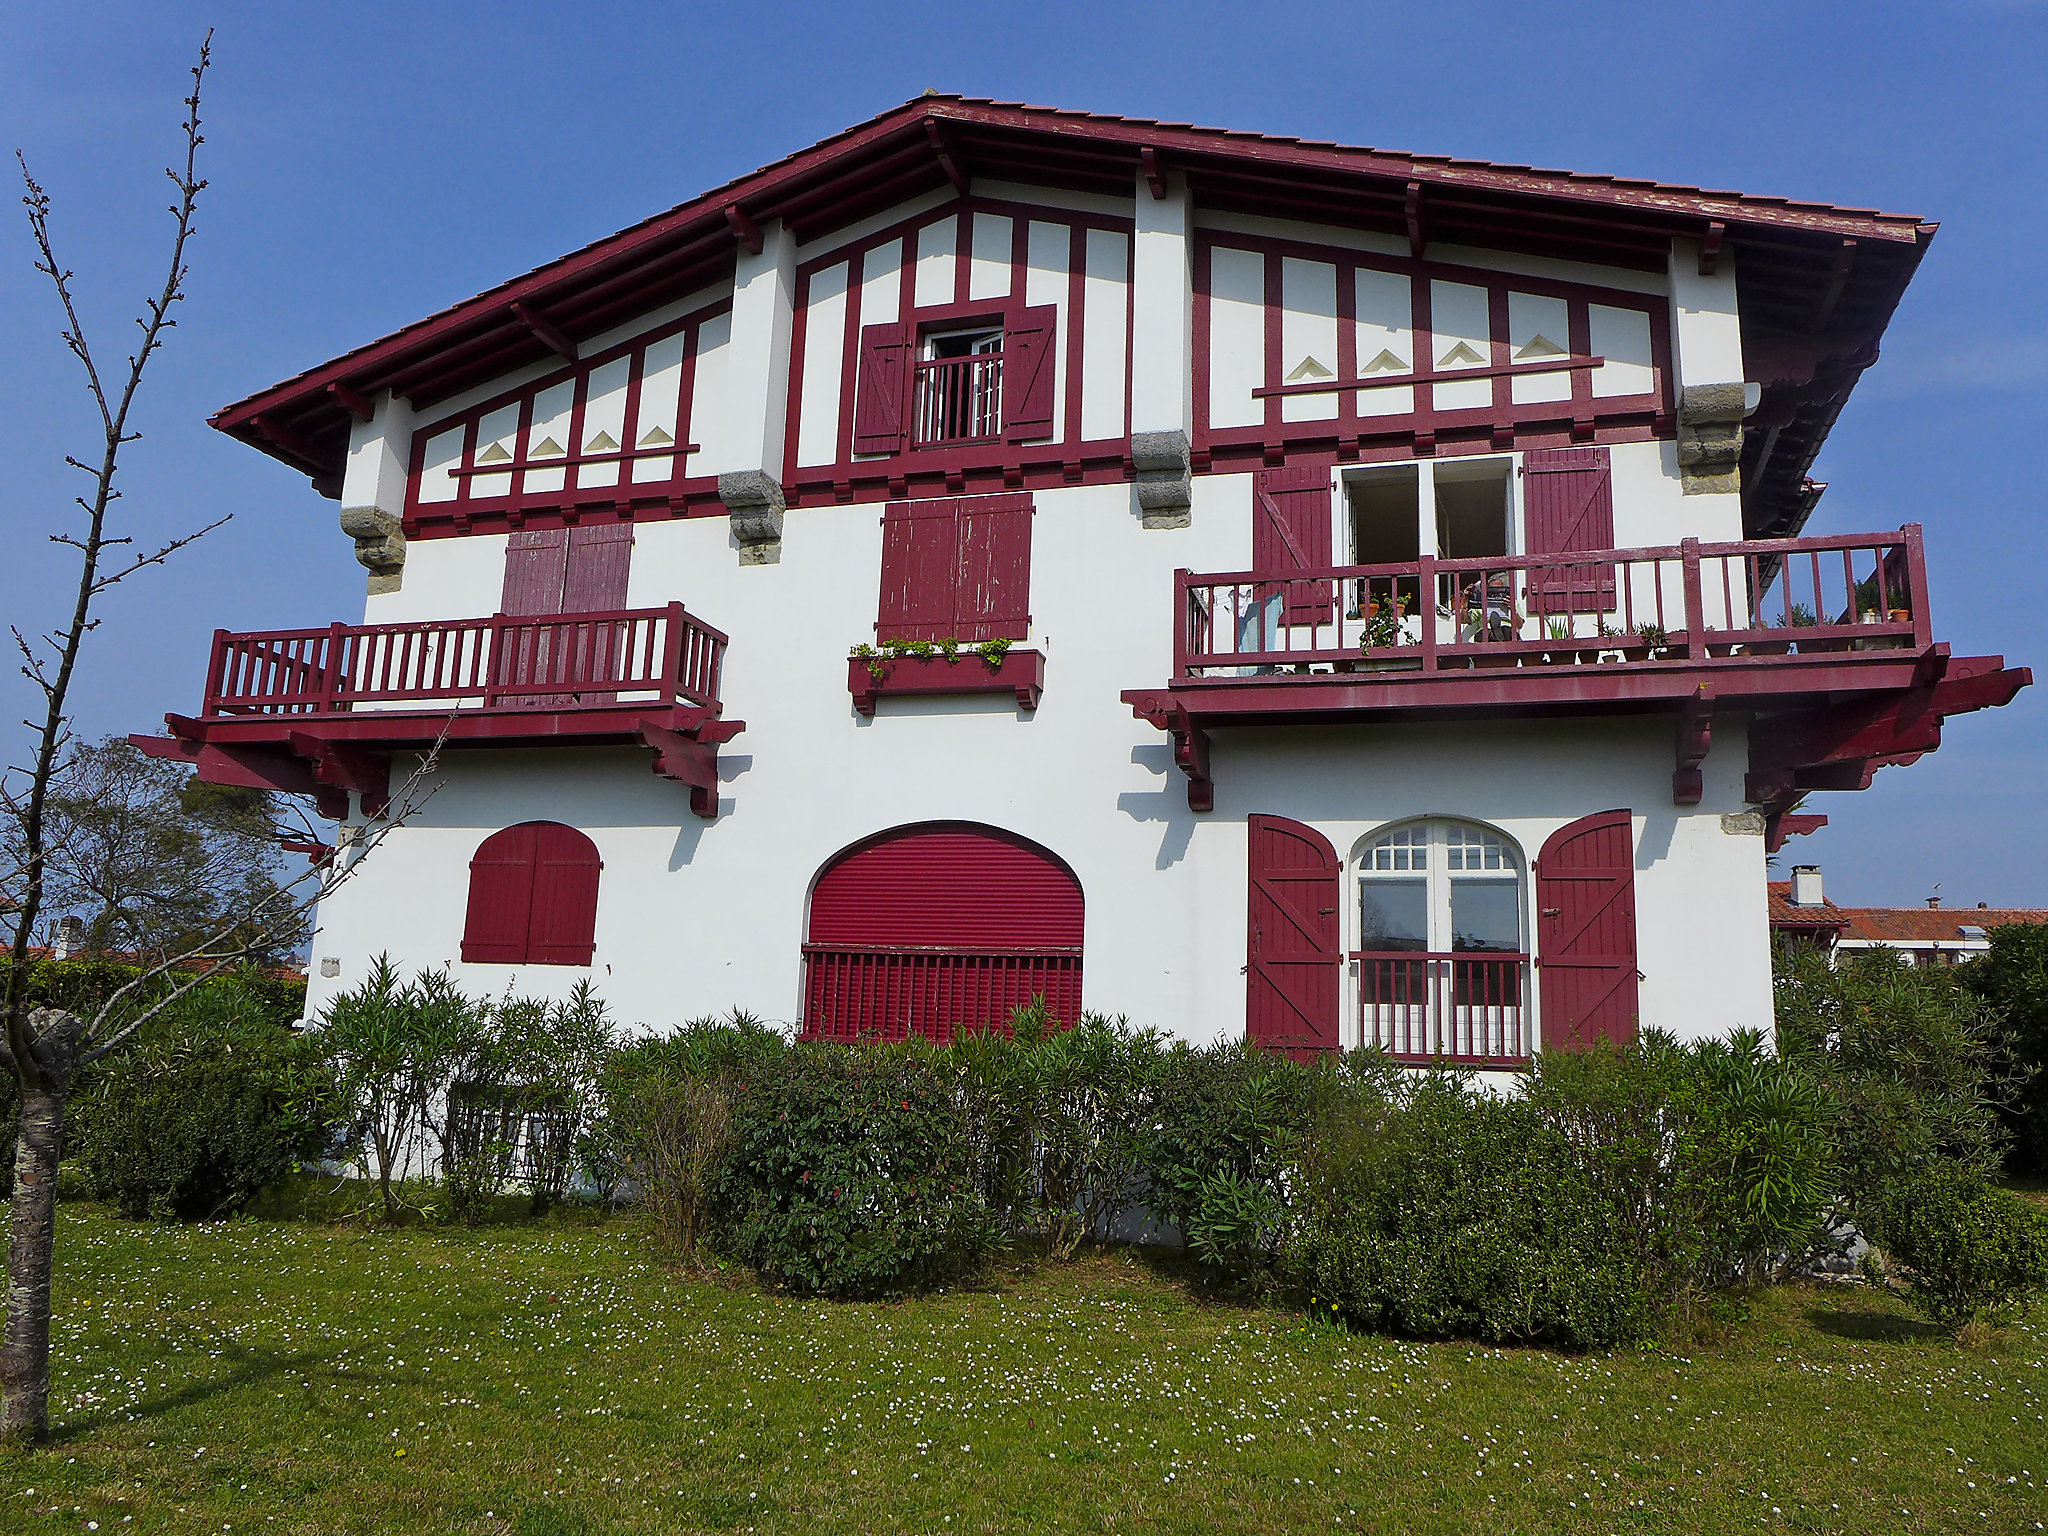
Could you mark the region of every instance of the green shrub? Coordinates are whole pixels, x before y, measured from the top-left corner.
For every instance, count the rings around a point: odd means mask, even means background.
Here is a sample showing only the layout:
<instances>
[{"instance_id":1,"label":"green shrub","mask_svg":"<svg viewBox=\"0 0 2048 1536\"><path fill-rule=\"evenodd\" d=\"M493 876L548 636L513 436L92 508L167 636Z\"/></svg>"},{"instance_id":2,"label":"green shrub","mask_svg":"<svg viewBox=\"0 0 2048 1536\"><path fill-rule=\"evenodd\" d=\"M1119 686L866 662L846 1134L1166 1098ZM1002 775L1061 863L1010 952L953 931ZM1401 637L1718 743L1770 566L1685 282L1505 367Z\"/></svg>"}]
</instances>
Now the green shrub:
<instances>
[{"instance_id":1,"label":"green shrub","mask_svg":"<svg viewBox=\"0 0 2048 1536\"><path fill-rule=\"evenodd\" d=\"M1873 1266L1880 1277L1899 1283L1905 1294L1935 1322L1958 1329L1980 1317L1994 1323L2021 1311L2048 1289L2048 1216L2011 1192L1990 1183L1960 1164L1943 1162L1893 1186L1862 1212L1868 1233L1886 1258Z\"/></svg>"},{"instance_id":2,"label":"green shrub","mask_svg":"<svg viewBox=\"0 0 2048 1536\"><path fill-rule=\"evenodd\" d=\"M2004 1111L2006 1126L2013 1136L2013 1166L2048 1173L2048 924L2012 924L1991 930L1988 955L1962 968L1963 982L1984 1002L2005 1029L2017 1066L2025 1076Z\"/></svg>"},{"instance_id":3,"label":"green shrub","mask_svg":"<svg viewBox=\"0 0 2048 1536\"><path fill-rule=\"evenodd\" d=\"M1291 1187L1305 1136L1329 1073L1238 1042L1226 1042L1199 1049L1176 1043L1160 1056L1150 1126L1139 1131L1148 1207L1178 1227L1193 1254L1214 1274L1244 1280L1264 1274L1278 1253L1287 1227Z\"/></svg>"},{"instance_id":4,"label":"green shrub","mask_svg":"<svg viewBox=\"0 0 2048 1536\"><path fill-rule=\"evenodd\" d=\"M1070 1257L1082 1242L1100 1233L1139 1196L1142 1186L1147 1126L1151 1123L1165 1055L1157 1034L1132 1028L1125 1020L1086 1014L1073 1028L1048 1035L1028 1057L1031 1080L1030 1164L1036 1181L1037 1227L1055 1257Z\"/></svg>"},{"instance_id":5,"label":"green shrub","mask_svg":"<svg viewBox=\"0 0 2048 1536\"><path fill-rule=\"evenodd\" d=\"M736 1081L730 1140L713 1195L714 1246L778 1284L833 1296L871 1295L938 1284L971 1271L993 1250L999 1234L975 1175L972 1127L952 1086L929 1056L906 1048L799 1044L775 1059L771 1068Z\"/></svg>"},{"instance_id":6,"label":"green shrub","mask_svg":"<svg viewBox=\"0 0 2048 1536\"><path fill-rule=\"evenodd\" d=\"M1495 1097L1454 1073L1432 1073L1405 1080L1382 1078L1344 1092L1330 1107L1302 1197L1286 1264L1296 1283L1362 1326L1425 1336L1459 1336L1592 1347L1643 1336L1661 1315L1655 1279L1632 1244L1617 1239L1622 1202L1603 1186L1589 1161L1527 1101Z\"/></svg>"},{"instance_id":7,"label":"green shrub","mask_svg":"<svg viewBox=\"0 0 2048 1536\"><path fill-rule=\"evenodd\" d=\"M96 1068L86 1090L75 1099L71 1139L80 1166L93 1192L132 1217L214 1217L241 1210L261 1189L317 1155L328 1138L337 1105L318 1045L276 1024L263 990L224 984L198 989L146 1026L134 1043Z\"/></svg>"}]
</instances>

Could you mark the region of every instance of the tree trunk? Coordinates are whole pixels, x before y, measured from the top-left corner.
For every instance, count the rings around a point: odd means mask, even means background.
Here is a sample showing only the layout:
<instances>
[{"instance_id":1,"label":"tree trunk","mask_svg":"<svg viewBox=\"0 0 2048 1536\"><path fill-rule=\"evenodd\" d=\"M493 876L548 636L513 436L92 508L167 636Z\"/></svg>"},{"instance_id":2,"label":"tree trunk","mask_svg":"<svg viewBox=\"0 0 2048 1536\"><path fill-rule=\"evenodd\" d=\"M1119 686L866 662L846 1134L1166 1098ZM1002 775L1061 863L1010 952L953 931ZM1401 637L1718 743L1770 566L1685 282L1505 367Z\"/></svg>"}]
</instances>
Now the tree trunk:
<instances>
[{"instance_id":1,"label":"tree trunk","mask_svg":"<svg viewBox=\"0 0 2048 1536\"><path fill-rule=\"evenodd\" d=\"M0 1340L0 1439L41 1444L48 1439L49 1340L51 1316L50 1290L55 1232L56 1198L65 1092L22 1085L8 1264L4 1340Z\"/></svg>"}]
</instances>

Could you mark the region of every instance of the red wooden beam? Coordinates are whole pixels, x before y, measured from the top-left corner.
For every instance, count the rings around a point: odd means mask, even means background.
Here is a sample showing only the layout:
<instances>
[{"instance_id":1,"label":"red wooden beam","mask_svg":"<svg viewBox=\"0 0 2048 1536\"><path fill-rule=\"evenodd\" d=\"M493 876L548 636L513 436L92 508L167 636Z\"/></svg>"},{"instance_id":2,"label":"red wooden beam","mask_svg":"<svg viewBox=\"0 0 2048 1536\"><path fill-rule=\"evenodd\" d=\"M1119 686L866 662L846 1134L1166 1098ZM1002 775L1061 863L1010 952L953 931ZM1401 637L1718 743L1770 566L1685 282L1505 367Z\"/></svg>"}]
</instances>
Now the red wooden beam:
<instances>
[{"instance_id":1,"label":"red wooden beam","mask_svg":"<svg viewBox=\"0 0 2048 1536\"><path fill-rule=\"evenodd\" d=\"M764 248L764 237L758 225L737 202L727 206L724 211L726 220L734 236L751 254L760 255Z\"/></svg>"},{"instance_id":2,"label":"red wooden beam","mask_svg":"<svg viewBox=\"0 0 2048 1536\"><path fill-rule=\"evenodd\" d=\"M1425 214L1423 203L1423 187L1420 181L1410 181L1407 185L1404 209L1406 226L1412 257L1418 261L1423 258L1426 243Z\"/></svg>"},{"instance_id":3,"label":"red wooden beam","mask_svg":"<svg viewBox=\"0 0 2048 1536\"><path fill-rule=\"evenodd\" d=\"M522 302L515 301L508 306L510 312L537 340L572 363L577 359L577 344L536 309Z\"/></svg>"},{"instance_id":4,"label":"red wooden beam","mask_svg":"<svg viewBox=\"0 0 2048 1536\"><path fill-rule=\"evenodd\" d=\"M1716 276L1719 258L1726 232L1725 221L1715 220L1709 222L1702 242L1698 265L1699 276L1710 277Z\"/></svg>"},{"instance_id":5,"label":"red wooden beam","mask_svg":"<svg viewBox=\"0 0 2048 1536\"><path fill-rule=\"evenodd\" d=\"M1165 199L1168 190L1166 173L1157 149L1149 145L1141 147L1141 162L1146 180L1152 196L1156 201Z\"/></svg>"},{"instance_id":6,"label":"red wooden beam","mask_svg":"<svg viewBox=\"0 0 2048 1536\"><path fill-rule=\"evenodd\" d=\"M1699 805L1703 797L1703 775L1700 766L1711 748L1714 693L1711 684L1702 683L1682 708L1679 719L1676 750L1676 765L1673 777L1673 804L1683 806Z\"/></svg>"},{"instance_id":7,"label":"red wooden beam","mask_svg":"<svg viewBox=\"0 0 2048 1536\"><path fill-rule=\"evenodd\" d=\"M925 123L926 137L940 167L958 194L965 196L969 189L969 179L959 163L949 144L947 137L937 121L928 118Z\"/></svg>"},{"instance_id":8,"label":"red wooden beam","mask_svg":"<svg viewBox=\"0 0 2048 1536\"><path fill-rule=\"evenodd\" d=\"M339 381L332 381L326 387L326 393L359 421L368 422L374 418L374 404L370 398L347 384Z\"/></svg>"},{"instance_id":9,"label":"red wooden beam","mask_svg":"<svg viewBox=\"0 0 2048 1536\"><path fill-rule=\"evenodd\" d=\"M299 459L316 471L326 469L329 456L309 439L293 429L264 416L253 417L251 423L260 436L285 452Z\"/></svg>"}]
</instances>

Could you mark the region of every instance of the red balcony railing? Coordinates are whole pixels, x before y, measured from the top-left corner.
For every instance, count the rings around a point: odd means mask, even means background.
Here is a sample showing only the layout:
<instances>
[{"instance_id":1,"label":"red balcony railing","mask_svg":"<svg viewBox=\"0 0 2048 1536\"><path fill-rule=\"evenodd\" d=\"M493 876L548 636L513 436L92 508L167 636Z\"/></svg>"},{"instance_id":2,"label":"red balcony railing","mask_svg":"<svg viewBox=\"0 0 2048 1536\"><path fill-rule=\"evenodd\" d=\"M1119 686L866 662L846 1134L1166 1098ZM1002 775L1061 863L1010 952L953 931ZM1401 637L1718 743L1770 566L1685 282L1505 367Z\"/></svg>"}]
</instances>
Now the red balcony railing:
<instances>
[{"instance_id":1,"label":"red balcony railing","mask_svg":"<svg viewBox=\"0 0 2048 1536\"><path fill-rule=\"evenodd\" d=\"M610 705L717 705L726 636L672 604L662 608L529 617L512 616L238 634L216 631L203 710L207 717L316 716L346 713L363 707L480 710L601 708Z\"/></svg>"},{"instance_id":2,"label":"red balcony railing","mask_svg":"<svg viewBox=\"0 0 2048 1536\"><path fill-rule=\"evenodd\" d=\"M1526 1064L1531 1048L1526 998L1529 957L1525 954L1388 951L1355 953L1350 957L1357 970L1364 1044L1379 1047L1400 1061L1419 1063L1441 1060L1460 1065L1501 1067Z\"/></svg>"},{"instance_id":3,"label":"red balcony railing","mask_svg":"<svg viewBox=\"0 0 2048 1536\"><path fill-rule=\"evenodd\" d=\"M1002 353L995 352L917 362L914 400L916 445L921 446L992 439L999 436L1002 428Z\"/></svg>"},{"instance_id":4,"label":"red balcony railing","mask_svg":"<svg viewBox=\"0 0 2048 1536\"><path fill-rule=\"evenodd\" d=\"M1052 1017L1069 1025L1078 1019L1081 1001L1082 957L1079 948L990 951L905 947L852 948L805 945L806 978L802 1031L805 1037L836 1040L901 1039L914 1034L944 1042L958 1029L1006 1024L1014 1010L1042 996Z\"/></svg>"},{"instance_id":5,"label":"red balcony railing","mask_svg":"<svg viewBox=\"0 0 2048 1536\"><path fill-rule=\"evenodd\" d=\"M1482 667L1559 668L1618 662L1780 657L1924 650L1931 642L1919 528L1911 524L1896 534L1862 535L1573 552L1560 555L1420 560L1399 564L1340 566L1289 572L1176 573L1175 676L1179 679L1320 671L1441 673Z\"/></svg>"}]
</instances>

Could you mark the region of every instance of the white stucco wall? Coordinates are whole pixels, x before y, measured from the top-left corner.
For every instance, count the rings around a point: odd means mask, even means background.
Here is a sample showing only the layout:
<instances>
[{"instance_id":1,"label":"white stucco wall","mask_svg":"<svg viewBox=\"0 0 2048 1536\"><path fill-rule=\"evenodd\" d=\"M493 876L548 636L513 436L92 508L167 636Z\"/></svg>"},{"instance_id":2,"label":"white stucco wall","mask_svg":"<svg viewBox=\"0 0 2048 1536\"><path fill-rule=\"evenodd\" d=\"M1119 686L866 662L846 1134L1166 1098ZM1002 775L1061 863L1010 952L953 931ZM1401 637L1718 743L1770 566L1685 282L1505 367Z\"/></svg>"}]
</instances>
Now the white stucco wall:
<instances>
[{"instance_id":1,"label":"white stucco wall","mask_svg":"<svg viewBox=\"0 0 2048 1536\"><path fill-rule=\"evenodd\" d=\"M1063 489L1035 495L1031 639L1047 656L1047 691L1035 715L1003 696L882 701L875 718L857 716L846 693L846 648L872 635L880 559L880 508L829 507L788 512L781 564L739 568L722 518L643 524L636 532L630 603L649 606L678 598L733 636L726 667L726 713L748 727L724 752L719 820L692 817L684 787L656 777L639 748L449 752L436 794L323 910L313 954L340 961L338 977L314 976L309 1007L359 980L379 950L410 968L451 964L470 990L564 993L581 969L460 965L468 859L489 832L527 819L557 819L586 831L604 857L593 978L622 1019L654 1026L738 1006L779 1021L796 1017L807 888L834 852L875 831L936 818L984 822L1043 843L1075 868L1086 898L1085 1002L1194 1040L1217 1039L1243 1029L1246 815L1263 811L1315 825L1347 858L1376 827L1421 814L1474 818L1507 832L1530 859L1553 829L1590 812L1626 805L1635 811L1643 1022L1691 1035L1770 1019L1762 838L1724 833L1720 815L1741 810L1742 734L1730 721L1706 762L1707 798L1684 812L1670 805L1670 717L1216 731L1216 810L1194 815L1163 735L1133 718L1119 690L1163 684L1169 671L1171 570L1240 568L1250 556L1249 476L1199 479L1190 528L1144 530L1126 486ZM371 600L374 619L490 611L496 605L503 539L477 537L415 544L403 592ZM1345 947L1357 942L1347 880Z\"/></svg>"}]
</instances>

